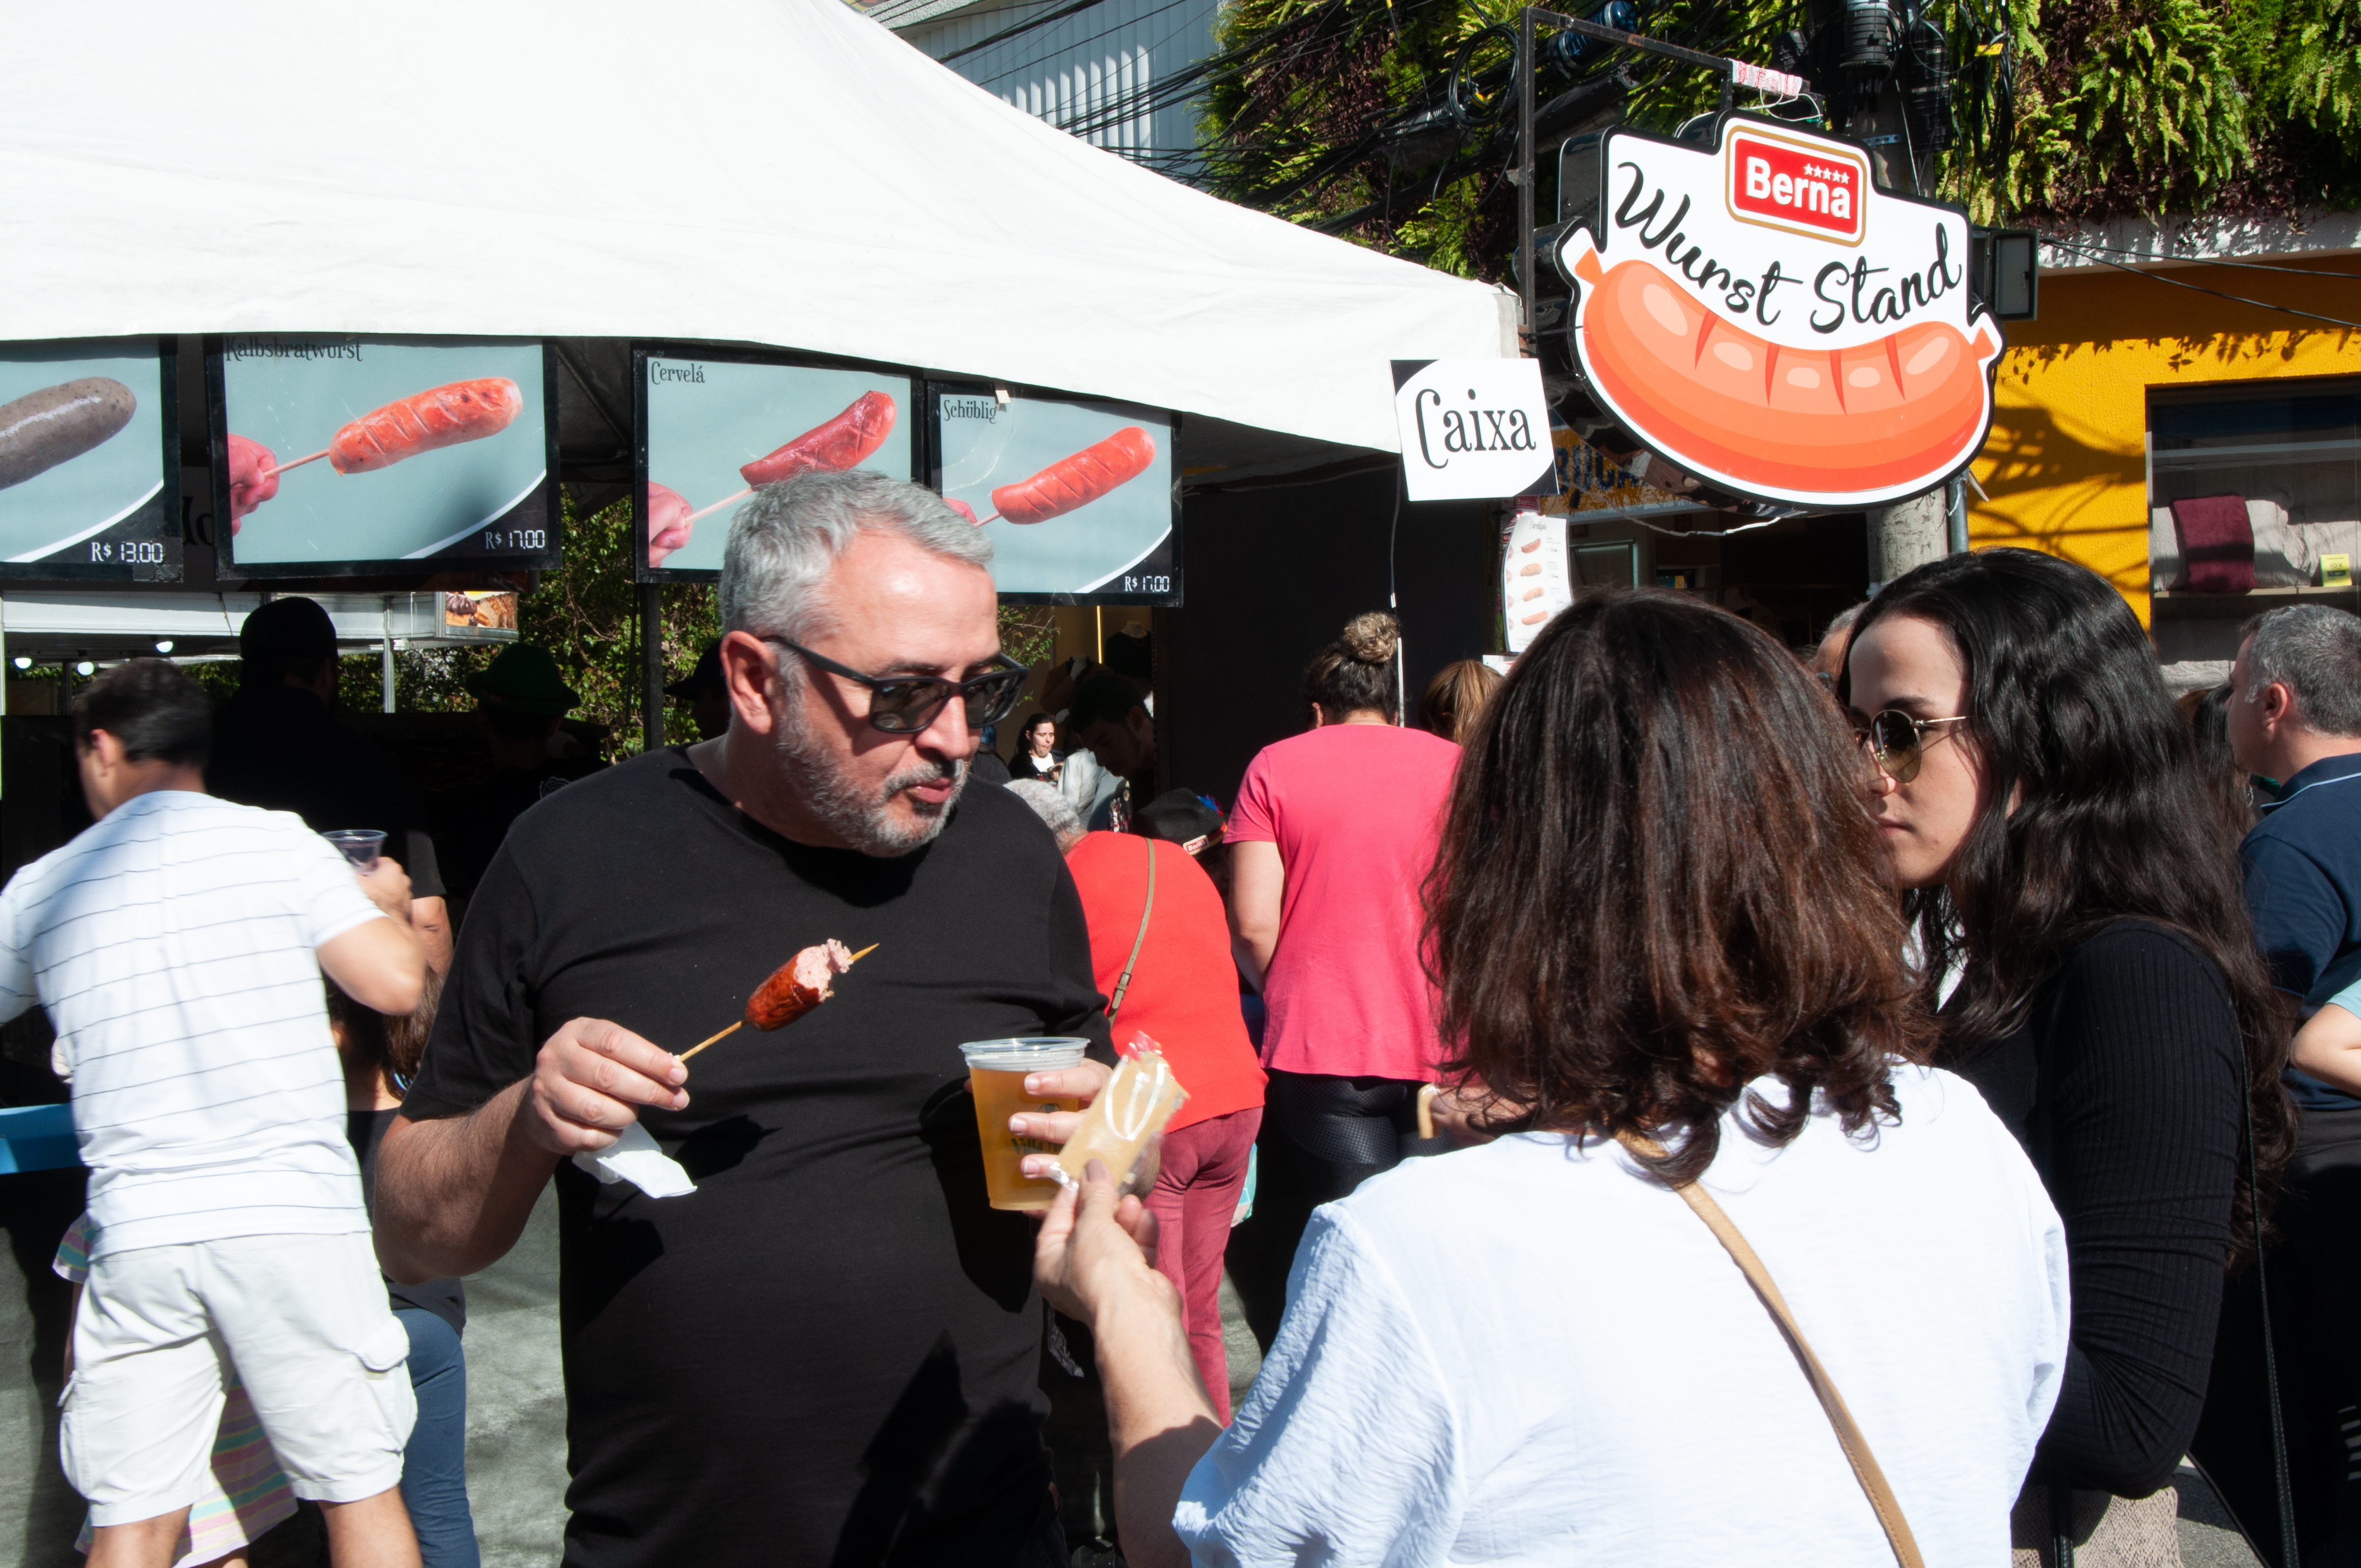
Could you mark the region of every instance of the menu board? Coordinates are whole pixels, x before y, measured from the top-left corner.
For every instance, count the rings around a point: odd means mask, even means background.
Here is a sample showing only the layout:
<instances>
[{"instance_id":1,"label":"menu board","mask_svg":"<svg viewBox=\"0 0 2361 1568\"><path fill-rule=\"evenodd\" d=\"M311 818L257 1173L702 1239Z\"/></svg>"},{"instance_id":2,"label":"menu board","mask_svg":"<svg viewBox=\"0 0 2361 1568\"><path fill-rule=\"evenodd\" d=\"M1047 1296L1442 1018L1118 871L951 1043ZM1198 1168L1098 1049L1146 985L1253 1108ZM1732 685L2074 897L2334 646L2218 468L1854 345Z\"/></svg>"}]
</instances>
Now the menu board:
<instances>
[{"instance_id":1,"label":"menu board","mask_svg":"<svg viewBox=\"0 0 2361 1568\"><path fill-rule=\"evenodd\" d=\"M1569 568L1564 520L1531 510L1515 512L1504 534L1502 551L1502 607L1507 652L1512 655L1523 652L1553 618L1575 602L1575 575Z\"/></svg>"},{"instance_id":2,"label":"menu board","mask_svg":"<svg viewBox=\"0 0 2361 1568\"><path fill-rule=\"evenodd\" d=\"M0 578L174 580L181 575L175 354L156 337L25 341L0 345Z\"/></svg>"},{"instance_id":3,"label":"menu board","mask_svg":"<svg viewBox=\"0 0 2361 1568\"><path fill-rule=\"evenodd\" d=\"M1003 598L1021 602L1179 606L1181 595L1174 454L1177 420L1171 413L1110 402L1007 393L991 387L928 386L935 443L934 482L947 501L974 517L994 543L993 574Z\"/></svg>"},{"instance_id":4,"label":"menu board","mask_svg":"<svg viewBox=\"0 0 2361 1568\"><path fill-rule=\"evenodd\" d=\"M915 477L914 378L888 370L824 366L778 356L653 348L634 352L642 457L634 553L639 581L711 580L719 575L731 517L756 487L812 470L869 470L906 479Z\"/></svg>"},{"instance_id":5,"label":"menu board","mask_svg":"<svg viewBox=\"0 0 2361 1568\"><path fill-rule=\"evenodd\" d=\"M208 352L215 510L224 572L240 576L377 575L452 567L501 570L555 567L560 559L548 355L538 340L264 334L225 338Z\"/></svg>"}]
</instances>

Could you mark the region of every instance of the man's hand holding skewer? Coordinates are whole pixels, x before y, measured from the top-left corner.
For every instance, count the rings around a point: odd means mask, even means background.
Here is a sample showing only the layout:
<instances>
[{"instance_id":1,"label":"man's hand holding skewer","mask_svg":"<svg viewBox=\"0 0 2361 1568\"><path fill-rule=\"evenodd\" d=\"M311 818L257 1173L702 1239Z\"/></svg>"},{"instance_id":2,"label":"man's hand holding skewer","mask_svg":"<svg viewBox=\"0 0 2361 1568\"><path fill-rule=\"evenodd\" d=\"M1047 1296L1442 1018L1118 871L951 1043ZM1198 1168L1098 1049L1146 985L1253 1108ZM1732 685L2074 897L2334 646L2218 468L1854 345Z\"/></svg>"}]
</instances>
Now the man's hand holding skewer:
<instances>
[{"instance_id":1,"label":"man's hand holding skewer","mask_svg":"<svg viewBox=\"0 0 2361 1568\"><path fill-rule=\"evenodd\" d=\"M688 1069L676 1057L615 1023L578 1017L562 1025L542 1047L520 1116L532 1143L561 1157L608 1148L644 1106L675 1112L687 1108L689 1098L684 1088Z\"/></svg>"}]
</instances>

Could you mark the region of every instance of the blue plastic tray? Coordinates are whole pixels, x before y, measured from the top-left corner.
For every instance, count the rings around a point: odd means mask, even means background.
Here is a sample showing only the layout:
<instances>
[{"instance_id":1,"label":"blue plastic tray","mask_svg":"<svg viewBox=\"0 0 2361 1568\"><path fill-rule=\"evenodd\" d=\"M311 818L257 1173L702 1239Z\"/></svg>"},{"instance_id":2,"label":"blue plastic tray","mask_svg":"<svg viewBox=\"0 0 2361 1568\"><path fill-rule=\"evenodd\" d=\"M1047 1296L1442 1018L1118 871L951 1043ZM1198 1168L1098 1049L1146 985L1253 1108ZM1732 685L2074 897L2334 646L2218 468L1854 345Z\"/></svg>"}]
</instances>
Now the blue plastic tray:
<instances>
[{"instance_id":1,"label":"blue plastic tray","mask_svg":"<svg viewBox=\"0 0 2361 1568\"><path fill-rule=\"evenodd\" d=\"M0 1110L0 1175L75 1167L80 1164L70 1104L58 1103Z\"/></svg>"}]
</instances>

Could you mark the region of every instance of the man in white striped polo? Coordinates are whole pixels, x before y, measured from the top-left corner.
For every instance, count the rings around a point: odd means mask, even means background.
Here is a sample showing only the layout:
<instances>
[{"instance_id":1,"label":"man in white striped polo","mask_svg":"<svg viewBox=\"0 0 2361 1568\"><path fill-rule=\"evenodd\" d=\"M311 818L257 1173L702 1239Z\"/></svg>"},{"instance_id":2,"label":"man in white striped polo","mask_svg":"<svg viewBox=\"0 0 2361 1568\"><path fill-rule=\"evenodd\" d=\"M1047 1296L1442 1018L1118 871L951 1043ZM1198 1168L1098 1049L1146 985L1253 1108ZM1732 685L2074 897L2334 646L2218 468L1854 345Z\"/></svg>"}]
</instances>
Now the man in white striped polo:
<instances>
[{"instance_id":1,"label":"man in white striped polo","mask_svg":"<svg viewBox=\"0 0 2361 1568\"><path fill-rule=\"evenodd\" d=\"M413 1414L403 1329L387 1308L346 1124L343 1077L325 1019L322 971L363 1005L398 1014L419 1005L425 954L407 918L408 876L388 859L364 875L294 815L232 805L203 793L211 715L200 688L168 663L142 659L104 672L75 699L71 722L82 789L95 823L69 844L20 871L0 893L0 1022L40 1002L58 1031L57 1064L71 1079L77 1138L90 1173L91 1271L75 1321L61 1438L65 1475L92 1505L92 1568L167 1568L208 1465L228 1367L235 1365L296 1494L322 1503L337 1568L415 1568L420 1557L397 1487Z\"/></svg>"}]
</instances>

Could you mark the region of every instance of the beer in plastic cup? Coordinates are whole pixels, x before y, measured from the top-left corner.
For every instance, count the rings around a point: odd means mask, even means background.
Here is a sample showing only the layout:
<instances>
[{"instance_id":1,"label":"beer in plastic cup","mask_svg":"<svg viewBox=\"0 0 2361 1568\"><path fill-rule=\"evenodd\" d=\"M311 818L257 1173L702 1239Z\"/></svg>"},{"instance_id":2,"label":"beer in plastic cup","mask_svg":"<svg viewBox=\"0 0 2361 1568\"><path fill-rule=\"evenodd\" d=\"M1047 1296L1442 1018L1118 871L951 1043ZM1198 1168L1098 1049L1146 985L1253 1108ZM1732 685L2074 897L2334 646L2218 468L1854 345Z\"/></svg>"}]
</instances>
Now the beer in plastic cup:
<instances>
[{"instance_id":1,"label":"beer in plastic cup","mask_svg":"<svg viewBox=\"0 0 2361 1568\"><path fill-rule=\"evenodd\" d=\"M1027 1154L1057 1154L1057 1145L1011 1133L1009 1120L1016 1113L1047 1113L1081 1109L1078 1097L1028 1099L1022 1089L1027 1074L1073 1068L1082 1064L1089 1041L1079 1037L1026 1037L967 1043L961 1047L970 1070L970 1085L976 1108L990 1206L1001 1210L1036 1210L1047 1208L1060 1189L1053 1179L1028 1179L1021 1173L1021 1161Z\"/></svg>"},{"instance_id":2,"label":"beer in plastic cup","mask_svg":"<svg viewBox=\"0 0 2361 1568\"><path fill-rule=\"evenodd\" d=\"M369 829L344 829L325 832L322 836L336 847L359 872L366 873L374 867L387 836L385 831Z\"/></svg>"}]
</instances>

